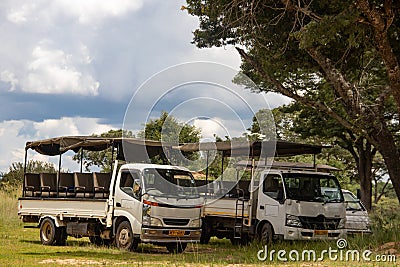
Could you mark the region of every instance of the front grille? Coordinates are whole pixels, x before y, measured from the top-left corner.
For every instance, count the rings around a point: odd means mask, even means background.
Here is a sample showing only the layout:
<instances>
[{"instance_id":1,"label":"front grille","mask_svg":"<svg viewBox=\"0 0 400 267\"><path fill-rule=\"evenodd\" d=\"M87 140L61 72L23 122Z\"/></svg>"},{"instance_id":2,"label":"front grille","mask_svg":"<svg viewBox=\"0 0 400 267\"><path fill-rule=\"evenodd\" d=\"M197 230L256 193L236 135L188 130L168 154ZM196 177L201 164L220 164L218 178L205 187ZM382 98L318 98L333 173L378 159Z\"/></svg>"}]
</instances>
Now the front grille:
<instances>
[{"instance_id":1,"label":"front grille","mask_svg":"<svg viewBox=\"0 0 400 267\"><path fill-rule=\"evenodd\" d=\"M339 219L333 218L334 219L327 218L322 215L320 215L316 217L310 217L300 216L299 218L301 222L303 227L306 229L327 230L336 230L339 224L340 220L340 217Z\"/></svg>"},{"instance_id":2,"label":"front grille","mask_svg":"<svg viewBox=\"0 0 400 267\"><path fill-rule=\"evenodd\" d=\"M168 218L164 218L163 221L166 225L170 225L183 226L187 225L189 223L189 219L180 219Z\"/></svg>"}]
</instances>

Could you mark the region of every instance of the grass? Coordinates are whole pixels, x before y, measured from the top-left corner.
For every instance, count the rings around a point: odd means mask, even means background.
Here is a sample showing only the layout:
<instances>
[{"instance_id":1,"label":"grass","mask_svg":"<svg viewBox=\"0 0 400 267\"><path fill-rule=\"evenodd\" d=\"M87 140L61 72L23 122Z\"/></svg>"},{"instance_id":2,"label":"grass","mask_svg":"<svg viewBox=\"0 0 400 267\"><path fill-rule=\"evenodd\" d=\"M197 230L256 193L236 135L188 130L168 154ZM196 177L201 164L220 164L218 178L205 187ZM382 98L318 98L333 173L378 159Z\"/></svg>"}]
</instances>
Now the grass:
<instances>
[{"instance_id":1,"label":"grass","mask_svg":"<svg viewBox=\"0 0 400 267\"><path fill-rule=\"evenodd\" d=\"M228 240L211 239L209 245L190 244L184 253L175 255L168 254L166 249L162 247L144 244L139 245L139 252L124 252L112 247L98 247L90 243L87 238L76 239L68 237L67 246L43 246L40 242L39 229L24 228L17 216L17 191L4 192L0 190L0 266L108 266L112 265L123 266L240 266L248 265L253 266L272 264L276 266L344 266L350 263L342 261L331 261L327 256L323 262L304 261L300 262L281 262L276 259L272 262L268 260L260 262L257 258L257 252L264 247L257 243L253 243L248 246L239 247L231 245ZM386 231L376 231L382 226L380 221L376 219L375 232L372 236L359 236L347 239L349 249L356 249L360 250L371 249L375 254L396 253L399 261L400 259L399 251L400 239L399 223L394 221L388 226L384 225ZM337 248L336 242L294 242L283 241L272 244L268 247L269 251L273 249L277 251L283 249L288 252L294 249L300 251L314 249L319 256L321 251L330 247ZM352 262L351 265L358 266L376 266L376 263L370 262ZM383 266L397 266L389 263ZM400 216L397 217L391 220L397 220Z\"/></svg>"}]
</instances>

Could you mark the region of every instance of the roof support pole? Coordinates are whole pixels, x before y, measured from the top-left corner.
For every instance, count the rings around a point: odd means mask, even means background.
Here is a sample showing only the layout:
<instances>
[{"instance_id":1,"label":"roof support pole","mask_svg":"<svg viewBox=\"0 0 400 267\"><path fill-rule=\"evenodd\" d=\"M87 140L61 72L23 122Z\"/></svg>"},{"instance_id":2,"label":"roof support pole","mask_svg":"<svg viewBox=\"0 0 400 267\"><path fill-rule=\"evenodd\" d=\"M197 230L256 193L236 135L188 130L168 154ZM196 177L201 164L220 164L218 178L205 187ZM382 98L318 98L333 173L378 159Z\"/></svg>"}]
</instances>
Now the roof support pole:
<instances>
[{"instance_id":1,"label":"roof support pole","mask_svg":"<svg viewBox=\"0 0 400 267\"><path fill-rule=\"evenodd\" d=\"M26 174L25 176L27 169L27 150L29 150L25 148L24 163L24 169L23 184L23 197L25 197L26 191L25 193L25 188L26 180L25 182L26 176Z\"/></svg>"},{"instance_id":2,"label":"roof support pole","mask_svg":"<svg viewBox=\"0 0 400 267\"><path fill-rule=\"evenodd\" d=\"M205 194L207 198L207 196L209 187L208 183L209 167L209 150L207 150L206 153L206 190Z\"/></svg>"},{"instance_id":3,"label":"roof support pole","mask_svg":"<svg viewBox=\"0 0 400 267\"><path fill-rule=\"evenodd\" d=\"M84 172L83 171L83 149L81 146L80 151L80 173Z\"/></svg>"},{"instance_id":4,"label":"roof support pole","mask_svg":"<svg viewBox=\"0 0 400 267\"><path fill-rule=\"evenodd\" d=\"M316 159L316 155L314 152L313 157L313 167L316 171L317 170Z\"/></svg>"},{"instance_id":5,"label":"roof support pole","mask_svg":"<svg viewBox=\"0 0 400 267\"><path fill-rule=\"evenodd\" d=\"M222 152L222 156L221 165L221 181L223 181L224 166L224 158L225 154L223 150Z\"/></svg>"},{"instance_id":6,"label":"roof support pole","mask_svg":"<svg viewBox=\"0 0 400 267\"><path fill-rule=\"evenodd\" d=\"M61 166L61 162L62 154L60 149L59 156L59 162L58 169L57 184L57 189L56 187L57 193L57 197L59 197L59 188L60 180Z\"/></svg>"},{"instance_id":7,"label":"roof support pole","mask_svg":"<svg viewBox=\"0 0 400 267\"><path fill-rule=\"evenodd\" d=\"M112 145L111 156L110 169L111 173L113 172L114 156L114 151L115 145L113 140ZM118 148L117 150L117 155L118 153Z\"/></svg>"}]
</instances>

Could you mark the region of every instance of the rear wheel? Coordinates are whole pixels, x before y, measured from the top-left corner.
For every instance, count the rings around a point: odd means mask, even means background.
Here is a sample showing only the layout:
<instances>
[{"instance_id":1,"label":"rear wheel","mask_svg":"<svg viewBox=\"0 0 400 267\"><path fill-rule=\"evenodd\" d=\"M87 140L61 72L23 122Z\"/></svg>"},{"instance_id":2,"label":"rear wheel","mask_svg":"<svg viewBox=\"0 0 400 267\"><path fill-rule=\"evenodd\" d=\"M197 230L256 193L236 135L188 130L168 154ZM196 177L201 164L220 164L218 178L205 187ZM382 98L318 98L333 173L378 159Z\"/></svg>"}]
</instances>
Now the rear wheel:
<instances>
[{"instance_id":1,"label":"rear wheel","mask_svg":"<svg viewBox=\"0 0 400 267\"><path fill-rule=\"evenodd\" d=\"M172 253L176 254L181 253L186 249L187 245L187 243L184 243L179 242L175 243L170 243L166 244L166 247L169 252Z\"/></svg>"},{"instance_id":2,"label":"rear wheel","mask_svg":"<svg viewBox=\"0 0 400 267\"><path fill-rule=\"evenodd\" d=\"M56 231L56 227L54 221L50 218L45 218L41 223L40 231L40 235L41 243L44 245L52 245L55 243L57 236Z\"/></svg>"},{"instance_id":3,"label":"rear wheel","mask_svg":"<svg viewBox=\"0 0 400 267\"><path fill-rule=\"evenodd\" d=\"M136 250L138 245L138 241L134 236L131 227L130 223L127 221L122 221L118 226L116 234L116 240L115 238L116 245L119 249L126 250Z\"/></svg>"}]
</instances>

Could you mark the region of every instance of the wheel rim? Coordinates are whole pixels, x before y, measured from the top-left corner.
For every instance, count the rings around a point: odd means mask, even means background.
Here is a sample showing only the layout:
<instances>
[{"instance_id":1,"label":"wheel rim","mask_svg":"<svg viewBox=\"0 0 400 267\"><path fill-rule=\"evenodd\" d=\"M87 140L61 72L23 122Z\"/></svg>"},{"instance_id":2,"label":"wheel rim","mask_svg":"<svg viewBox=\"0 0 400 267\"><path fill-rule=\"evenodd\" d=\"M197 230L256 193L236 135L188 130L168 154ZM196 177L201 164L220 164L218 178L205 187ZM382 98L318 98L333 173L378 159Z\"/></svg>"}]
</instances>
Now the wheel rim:
<instances>
[{"instance_id":1,"label":"wheel rim","mask_svg":"<svg viewBox=\"0 0 400 267\"><path fill-rule=\"evenodd\" d=\"M53 234L53 230L49 222L45 221L43 227L42 236L44 240L45 241L47 242L52 238Z\"/></svg>"},{"instance_id":2,"label":"wheel rim","mask_svg":"<svg viewBox=\"0 0 400 267\"><path fill-rule=\"evenodd\" d=\"M120 243L122 247L127 247L131 243L132 237L130 232L129 229L125 228L124 228L120 231L119 238L119 243Z\"/></svg>"}]
</instances>

